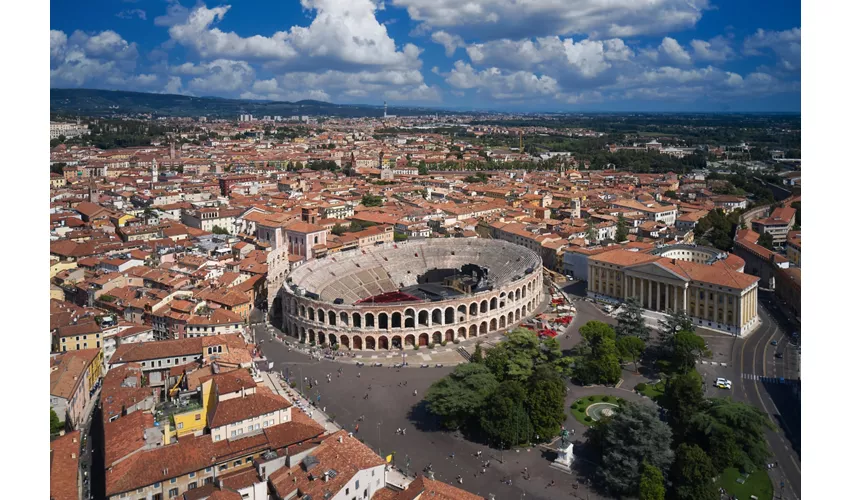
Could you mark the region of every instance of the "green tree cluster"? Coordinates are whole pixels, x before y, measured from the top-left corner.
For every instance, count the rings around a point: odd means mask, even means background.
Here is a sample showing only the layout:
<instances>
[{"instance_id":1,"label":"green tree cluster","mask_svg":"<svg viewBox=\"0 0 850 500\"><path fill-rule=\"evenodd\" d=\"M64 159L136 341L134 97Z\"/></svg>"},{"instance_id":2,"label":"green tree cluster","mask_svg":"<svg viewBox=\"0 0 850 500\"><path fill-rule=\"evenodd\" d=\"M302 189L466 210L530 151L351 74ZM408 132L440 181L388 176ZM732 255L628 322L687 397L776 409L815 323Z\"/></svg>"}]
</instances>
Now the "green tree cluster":
<instances>
[{"instance_id":1,"label":"green tree cluster","mask_svg":"<svg viewBox=\"0 0 850 500\"><path fill-rule=\"evenodd\" d=\"M719 249L728 251L732 249L733 245L735 229L740 219L740 211L736 211L725 215L721 209L716 209L709 212L706 216L699 220L694 229L694 235L698 243L715 247Z\"/></svg>"},{"instance_id":2,"label":"green tree cluster","mask_svg":"<svg viewBox=\"0 0 850 500\"><path fill-rule=\"evenodd\" d=\"M50 410L50 434L55 435L65 428L64 422L60 420L55 412L52 407Z\"/></svg>"},{"instance_id":3,"label":"green tree cluster","mask_svg":"<svg viewBox=\"0 0 850 500\"><path fill-rule=\"evenodd\" d=\"M757 243L759 245L772 251L774 246L772 234L766 232L761 234L760 233Z\"/></svg>"},{"instance_id":4,"label":"green tree cluster","mask_svg":"<svg viewBox=\"0 0 850 500\"><path fill-rule=\"evenodd\" d=\"M615 239L618 242L626 241L628 237L629 232L628 228L628 224L625 218L621 212L618 217L616 228Z\"/></svg>"},{"instance_id":5,"label":"green tree cluster","mask_svg":"<svg viewBox=\"0 0 850 500\"><path fill-rule=\"evenodd\" d=\"M616 344L616 332L609 324L594 320L582 326L579 330L583 340L577 349L579 355L574 373L574 378L583 384L614 384L620 379L621 369L618 350Z\"/></svg>"},{"instance_id":6,"label":"green tree cluster","mask_svg":"<svg viewBox=\"0 0 850 500\"><path fill-rule=\"evenodd\" d=\"M484 353L479 343L469 364L459 365L452 374L439 380L429 388L425 398L428 410L439 417L443 426L450 429L461 429L499 446L510 447L522 443L548 440L557 435L566 416L563 409L566 392L565 377L572 362L564 356L554 339L540 340L534 332L520 327L508 333L506 340Z\"/></svg>"},{"instance_id":7,"label":"green tree cluster","mask_svg":"<svg viewBox=\"0 0 850 500\"><path fill-rule=\"evenodd\" d=\"M361 202L364 206L371 207L379 207L383 206L383 199L381 196L373 195L367 193L362 197Z\"/></svg>"},{"instance_id":8,"label":"green tree cluster","mask_svg":"<svg viewBox=\"0 0 850 500\"><path fill-rule=\"evenodd\" d=\"M647 496L653 490L657 496L656 476L654 471L650 470L648 479L654 484L641 488L649 466L656 468L662 475L668 470L674 459L671 430L658 416L657 410L646 405L627 402L623 402L613 416L604 419L588 430L590 443L597 452L596 480L606 490L614 495L633 496L639 494L642 488Z\"/></svg>"}]
</instances>

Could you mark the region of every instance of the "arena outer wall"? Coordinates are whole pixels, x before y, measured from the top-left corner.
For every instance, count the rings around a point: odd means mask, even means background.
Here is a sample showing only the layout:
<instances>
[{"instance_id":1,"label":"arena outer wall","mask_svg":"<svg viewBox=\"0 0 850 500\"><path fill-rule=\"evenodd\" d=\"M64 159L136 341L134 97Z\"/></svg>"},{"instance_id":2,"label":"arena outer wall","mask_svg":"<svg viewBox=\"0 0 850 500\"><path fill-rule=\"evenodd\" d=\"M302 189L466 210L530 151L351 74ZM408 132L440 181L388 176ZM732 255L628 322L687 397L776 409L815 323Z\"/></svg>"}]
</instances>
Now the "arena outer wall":
<instances>
[{"instance_id":1,"label":"arena outer wall","mask_svg":"<svg viewBox=\"0 0 850 500\"><path fill-rule=\"evenodd\" d=\"M539 307L543 297L543 265L535 254L533 270L526 275L526 269L516 269L521 278L496 286L490 290L435 302L426 301L374 304L338 304L297 294L289 282L281 288L282 326L285 333L303 342L318 345L339 343L341 347L356 351L386 350L399 348L408 349L446 342L475 338L484 334L516 328ZM523 252L531 252L514 244L498 241L495 245L510 245ZM397 244L400 259L405 245Z\"/></svg>"}]
</instances>

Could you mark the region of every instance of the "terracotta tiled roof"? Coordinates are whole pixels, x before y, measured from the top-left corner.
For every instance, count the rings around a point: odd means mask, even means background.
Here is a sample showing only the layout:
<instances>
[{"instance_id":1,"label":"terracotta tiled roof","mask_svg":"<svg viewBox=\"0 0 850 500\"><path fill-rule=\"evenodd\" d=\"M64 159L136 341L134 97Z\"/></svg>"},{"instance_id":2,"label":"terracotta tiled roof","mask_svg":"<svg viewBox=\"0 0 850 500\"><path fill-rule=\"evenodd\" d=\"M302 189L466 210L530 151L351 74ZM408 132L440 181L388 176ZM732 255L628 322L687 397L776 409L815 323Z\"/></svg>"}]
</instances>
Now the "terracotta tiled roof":
<instances>
[{"instance_id":1,"label":"terracotta tiled roof","mask_svg":"<svg viewBox=\"0 0 850 500\"><path fill-rule=\"evenodd\" d=\"M335 433L323 441L310 455L318 460L318 464L309 473L303 463L293 468L285 467L272 474L269 478L279 497L285 497L297 488L302 496L309 494L314 498L323 498L326 491L334 495L359 471L383 465L385 461L365 445L355 438L349 437L347 432L343 430ZM311 475L320 476L330 469L336 470L336 474L325 481L311 481L307 478Z\"/></svg>"},{"instance_id":2,"label":"terracotta tiled roof","mask_svg":"<svg viewBox=\"0 0 850 500\"><path fill-rule=\"evenodd\" d=\"M79 499L78 490L78 474L80 447L80 431L73 431L50 442L50 500L75 500Z\"/></svg>"},{"instance_id":3,"label":"terracotta tiled roof","mask_svg":"<svg viewBox=\"0 0 850 500\"><path fill-rule=\"evenodd\" d=\"M210 429L238 422L288 408L292 406L290 402L281 396L274 394L266 394L259 392L253 394L218 402L213 412L209 425Z\"/></svg>"},{"instance_id":4,"label":"terracotta tiled roof","mask_svg":"<svg viewBox=\"0 0 850 500\"><path fill-rule=\"evenodd\" d=\"M203 346L202 338L187 338L175 340L168 340L153 342L132 343L119 345L112 357L110 364L143 361L162 358L202 354Z\"/></svg>"},{"instance_id":5,"label":"terracotta tiled roof","mask_svg":"<svg viewBox=\"0 0 850 500\"><path fill-rule=\"evenodd\" d=\"M119 460L145 447L145 430L154 427L154 418L151 413L144 411L137 411L118 419L104 424L104 434L105 462L107 467Z\"/></svg>"}]
</instances>

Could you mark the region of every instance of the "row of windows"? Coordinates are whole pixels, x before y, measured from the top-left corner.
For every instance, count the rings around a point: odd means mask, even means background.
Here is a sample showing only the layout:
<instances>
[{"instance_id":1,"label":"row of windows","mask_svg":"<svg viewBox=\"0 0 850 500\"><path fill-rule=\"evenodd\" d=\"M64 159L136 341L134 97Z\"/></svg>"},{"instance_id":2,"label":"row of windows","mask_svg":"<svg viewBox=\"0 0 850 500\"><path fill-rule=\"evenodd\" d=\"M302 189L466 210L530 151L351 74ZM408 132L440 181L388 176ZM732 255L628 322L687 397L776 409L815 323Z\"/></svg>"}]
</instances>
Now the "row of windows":
<instances>
[{"instance_id":1,"label":"row of windows","mask_svg":"<svg viewBox=\"0 0 850 500\"><path fill-rule=\"evenodd\" d=\"M155 361L151 361L150 367L161 367L164 360L157 360ZM176 366L180 364L180 358L174 358L174 365ZM165 360L166 365L171 365L171 358ZM142 360L141 364L143 367L147 367L147 362ZM187 362L187 357L182 357L182 362L185 363ZM197 359L201 356L197 356L193 359Z\"/></svg>"},{"instance_id":2,"label":"row of windows","mask_svg":"<svg viewBox=\"0 0 850 500\"><path fill-rule=\"evenodd\" d=\"M88 334L82 336L84 341L88 339ZM100 337L100 333L95 334L95 336L98 340ZM80 341L80 336L76 336L75 339L76 341ZM67 338L63 337L62 340L62 342L66 342Z\"/></svg>"}]
</instances>

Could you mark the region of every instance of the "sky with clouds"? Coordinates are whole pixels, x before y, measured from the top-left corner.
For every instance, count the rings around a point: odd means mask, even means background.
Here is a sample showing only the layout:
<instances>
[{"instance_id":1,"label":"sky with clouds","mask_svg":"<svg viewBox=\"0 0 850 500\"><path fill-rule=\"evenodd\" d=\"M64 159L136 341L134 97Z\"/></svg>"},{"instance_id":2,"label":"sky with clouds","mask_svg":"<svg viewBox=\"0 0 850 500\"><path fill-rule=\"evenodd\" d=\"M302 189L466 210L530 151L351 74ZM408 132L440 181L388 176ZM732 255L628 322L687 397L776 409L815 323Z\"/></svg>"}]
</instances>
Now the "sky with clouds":
<instances>
[{"instance_id":1,"label":"sky with clouds","mask_svg":"<svg viewBox=\"0 0 850 500\"><path fill-rule=\"evenodd\" d=\"M781 0L235 0L219 3L209 0L92 0L85 2L52 2L50 42L51 88L93 88L269 100L315 99L340 103L423 105L432 107L521 111L800 111L801 25L800 3Z\"/></svg>"}]
</instances>

